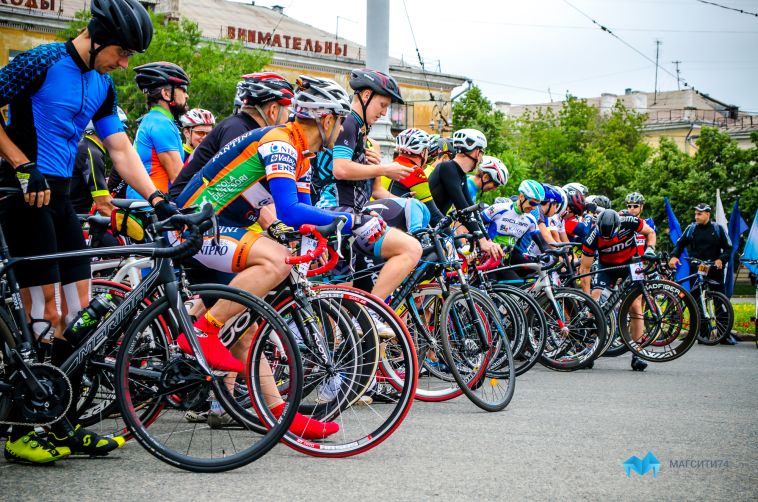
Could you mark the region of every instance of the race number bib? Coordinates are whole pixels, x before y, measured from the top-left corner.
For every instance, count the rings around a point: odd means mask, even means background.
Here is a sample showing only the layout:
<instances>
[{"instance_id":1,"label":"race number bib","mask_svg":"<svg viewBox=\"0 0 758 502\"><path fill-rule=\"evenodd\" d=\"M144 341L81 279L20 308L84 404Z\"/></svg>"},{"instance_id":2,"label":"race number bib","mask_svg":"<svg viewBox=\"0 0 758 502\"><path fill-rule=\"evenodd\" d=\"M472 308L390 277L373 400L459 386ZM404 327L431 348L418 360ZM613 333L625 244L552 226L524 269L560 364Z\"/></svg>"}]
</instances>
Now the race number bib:
<instances>
[{"instance_id":1,"label":"race number bib","mask_svg":"<svg viewBox=\"0 0 758 502\"><path fill-rule=\"evenodd\" d=\"M641 263L631 263L629 265L630 273L630 277L632 281L640 281L645 279L643 271L643 267Z\"/></svg>"},{"instance_id":2,"label":"race number bib","mask_svg":"<svg viewBox=\"0 0 758 502\"><path fill-rule=\"evenodd\" d=\"M317 244L317 240L308 236L303 236L301 241L301 245L300 254L301 256L312 250L316 248ZM306 275L310 267L310 263L306 262L298 265L298 273L302 276Z\"/></svg>"}]
</instances>

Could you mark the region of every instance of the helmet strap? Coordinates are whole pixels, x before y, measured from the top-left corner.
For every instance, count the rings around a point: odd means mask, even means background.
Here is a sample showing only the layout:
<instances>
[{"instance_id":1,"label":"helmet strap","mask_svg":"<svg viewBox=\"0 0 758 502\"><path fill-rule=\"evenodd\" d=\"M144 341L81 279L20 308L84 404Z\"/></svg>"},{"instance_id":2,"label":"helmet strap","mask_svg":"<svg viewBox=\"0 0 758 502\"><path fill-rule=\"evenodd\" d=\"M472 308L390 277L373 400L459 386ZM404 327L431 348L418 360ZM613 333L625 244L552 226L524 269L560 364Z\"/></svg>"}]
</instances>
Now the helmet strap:
<instances>
[{"instance_id":1,"label":"helmet strap","mask_svg":"<svg viewBox=\"0 0 758 502\"><path fill-rule=\"evenodd\" d=\"M362 117L364 124L365 129L366 127L366 132L368 132L369 126L368 126L366 117L367 109L369 105L376 93L372 89L368 98L364 104L364 102L360 94L363 89L361 91L355 92L358 98L362 109Z\"/></svg>"},{"instance_id":2,"label":"helmet strap","mask_svg":"<svg viewBox=\"0 0 758 502\"><path fill-rule=\"evenodd\" d=\"M90 47L89 54L90 56L88 65L90 69L94 69L95 61L97 56L101 51L107 47L107 45L101 45L97 48L95 48L95 44L94 40L90 37Z\"/></svg>"},{"instance_id":3,"label":"helmet strap","mask_svg":"<svg viewBox=\"0 0 758 502\"><path fill-rule=\"evenodd\" d=\"M266 126L270 126L272 125L267 118L259 104L252 105L258 113L260 115Z\"/></svg>"}]
</instances>

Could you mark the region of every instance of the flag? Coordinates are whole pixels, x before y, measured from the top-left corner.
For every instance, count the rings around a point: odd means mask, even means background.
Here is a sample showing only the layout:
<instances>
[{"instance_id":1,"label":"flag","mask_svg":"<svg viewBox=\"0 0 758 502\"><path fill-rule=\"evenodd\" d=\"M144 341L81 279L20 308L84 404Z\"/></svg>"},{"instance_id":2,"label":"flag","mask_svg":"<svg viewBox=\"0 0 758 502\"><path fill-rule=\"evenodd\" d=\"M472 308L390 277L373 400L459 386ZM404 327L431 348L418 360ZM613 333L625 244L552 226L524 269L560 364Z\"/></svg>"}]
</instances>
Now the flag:
<instances>
[{"instance_id":1,"label":"flag","mask_svg":"<svg viewBox=\"0 0 758 502\"><path fill-rule=\"evenodd\" d=\"M715 222L722 226L725 231L728 225L722 201L720 195L720 191L721 190L717 189L716 194L716 205L715 212L714 216Z\"/></svg>"},{"instance_id":2,"label":"flag","mask_svg":"<svg viewBox=\"0 0 758 502\"><path fill-rule=\"evenodd\" d=\"M674 246L682 234L681 226L671 207L668 197L664 197L669 223L670 237ZM680 264L677 268L676 273L676 278L677 282L690 275L688 257L686 249L684 249L680 257ZM685 281L687 282L681 283L683 287L689 291L689 281Z\"/></svg>"},{"instance_id":3,"label":"flag","mask_svg":"<svg viewBox=\"0 0 758 502\"><path fill-rule=\"evenodd\" d=\"M744 263L744 261L751 260L758 260L758 209L755 214L753 222L742 256L743 263L753 274L758 274L758 263Z\"/></svg>"},{"instance_id":4,"label":"flag","mask_svg":"<svg viewBox=\"0 0 758 502\"><path fill-rule=\"evenodd\" d=\"M650 217L646 219L645 222L653 231L657 231L657 230L656 226L652 217Z\"/></svg>"},{"instance_id":5,"label":"flag","mask_svg":"<svg viewBox=\"0 0 758 502\"><path fill-rule=\"evenodd\" d=\"M733 291L736 268L734 265L734 259L739 247L739 243L740 237L744 232L748 230L748 226L742 217L739 210L739 196L737 196L730 217L728 225L728 235L733 247L730 254L725 280L725 292L727 296L731 298Z\"/></svg>"}]
</instances>

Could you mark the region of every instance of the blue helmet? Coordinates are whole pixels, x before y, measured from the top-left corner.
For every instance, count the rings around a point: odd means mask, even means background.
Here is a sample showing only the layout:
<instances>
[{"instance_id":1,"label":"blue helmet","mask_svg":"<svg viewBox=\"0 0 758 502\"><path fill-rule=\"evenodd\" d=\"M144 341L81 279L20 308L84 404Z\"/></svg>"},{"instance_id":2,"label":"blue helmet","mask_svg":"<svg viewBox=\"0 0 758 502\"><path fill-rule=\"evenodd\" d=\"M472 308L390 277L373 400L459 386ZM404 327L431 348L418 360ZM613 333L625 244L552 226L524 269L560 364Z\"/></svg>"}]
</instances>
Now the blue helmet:
<instances>
[{"instance_id":1,"label":"blue helmet","mask_svg":"<svg viewBox=\"0 0 758 502\"><path fill-rule=\"evenodd\" d=\"M543 184L544 192L545 195L543 201L553 203L560 205L563 203L563 198L560 193L555 186L548 184Z\"/></svg>"}]
</instances>

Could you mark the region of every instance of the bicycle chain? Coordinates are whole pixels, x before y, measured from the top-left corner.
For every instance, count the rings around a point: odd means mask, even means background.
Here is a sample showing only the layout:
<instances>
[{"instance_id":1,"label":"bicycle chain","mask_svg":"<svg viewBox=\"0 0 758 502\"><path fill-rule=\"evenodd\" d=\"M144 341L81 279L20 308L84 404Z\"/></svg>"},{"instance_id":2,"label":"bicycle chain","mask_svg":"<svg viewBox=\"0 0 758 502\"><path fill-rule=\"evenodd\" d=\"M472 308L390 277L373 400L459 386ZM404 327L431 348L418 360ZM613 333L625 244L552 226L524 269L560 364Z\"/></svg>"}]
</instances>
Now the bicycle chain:
<instances>
[{"instance_id":1,"label":"bicycle chain","mask_svg":"<svg viewBox=\"0 0 758 502\"><path fill-rule=\"evenodd\" d=\"M28 365L31 369L42 366L50 368L59 373L66 383L69 390L69 397L68 402L63 412L58 417L51 421L43 423L16 422L0 420L0 425L10 425L40 427L47 427L61 420L69 409L72 403L72 390L70 381L63 371L59 368L48 363L32 363Z\"/></svg>"}]
</instances>

